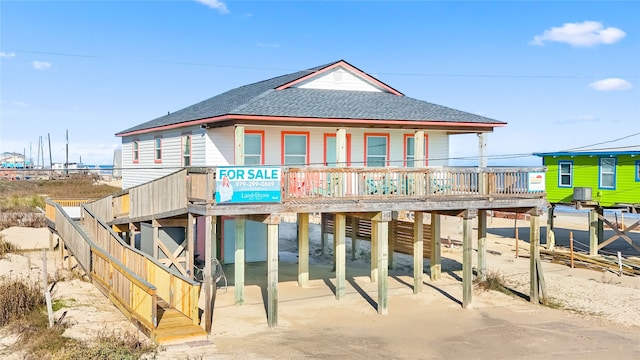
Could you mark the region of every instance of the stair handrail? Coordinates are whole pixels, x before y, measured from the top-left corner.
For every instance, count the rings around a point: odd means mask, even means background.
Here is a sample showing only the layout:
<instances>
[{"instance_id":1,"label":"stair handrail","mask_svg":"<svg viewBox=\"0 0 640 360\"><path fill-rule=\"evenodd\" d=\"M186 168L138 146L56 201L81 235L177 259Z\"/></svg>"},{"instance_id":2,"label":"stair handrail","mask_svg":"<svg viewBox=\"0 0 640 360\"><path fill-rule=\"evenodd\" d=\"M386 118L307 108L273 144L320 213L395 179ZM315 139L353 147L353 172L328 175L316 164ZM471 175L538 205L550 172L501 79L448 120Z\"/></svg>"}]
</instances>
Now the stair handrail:
<instances>
[{"instance_id":1,"label":"stair handrail","mask_svg":"<svg viewBox=\"0 0 640 360\"><path fill-rule=\"evenodd\" d=\"M88 260L88 264L81 260L84 258L75 253L75 249L67 247L67 250L77 259L79 264L92 280L105 287L108 291L105 295L109 297L112 301L119 303L130 314L124 314L134 316L145 327L152 331L157 325L157 288L152 284L132 271L105 250L95 244L91 238L66 212L60 205L55 202L47 199L46 203L56 208L58 213L63 217L89 246L90 255ZM146 316L128 303L114 288L112 275L107 279L101 278L95 268L92 254L104 259L111 269L123 274L130 282L150 297L150 301L147 302L150 307L146 312L150 316ZM113 271L108 271L109 274L113 274ZM63 237L61 241L66 241Z\"/></svg>"}]
</instances>

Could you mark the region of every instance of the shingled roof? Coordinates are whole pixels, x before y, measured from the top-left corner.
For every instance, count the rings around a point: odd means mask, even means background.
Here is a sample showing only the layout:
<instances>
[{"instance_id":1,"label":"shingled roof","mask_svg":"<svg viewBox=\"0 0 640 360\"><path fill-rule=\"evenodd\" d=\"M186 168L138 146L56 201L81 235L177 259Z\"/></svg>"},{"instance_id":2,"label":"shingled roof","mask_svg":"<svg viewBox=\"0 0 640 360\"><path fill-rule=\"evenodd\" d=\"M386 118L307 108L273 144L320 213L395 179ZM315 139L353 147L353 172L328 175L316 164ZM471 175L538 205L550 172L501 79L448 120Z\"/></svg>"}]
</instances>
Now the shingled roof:
<instances>
[{"instance_id":1,"label":"shingled roof","mask_svg":"<svg viewBox=\"0 0 640 360\"><path fill-rule=\"evenodd\" d=\"M490 124L500 126L506 123L481 116L415 99L405 96L394 89L365 73L360 73L375 82L378 86L390 90L383 92L311 89L286 86L317 72L337 64L343 64L359 71L360 70L341 60L327 64L239 87L177 111L119 132L116 136L123 136L133 132L137 132L205 119L236 115L271 116L314 119L352 119L376 121L433 121L437 122Z\"/></svg>"}]
</instances>

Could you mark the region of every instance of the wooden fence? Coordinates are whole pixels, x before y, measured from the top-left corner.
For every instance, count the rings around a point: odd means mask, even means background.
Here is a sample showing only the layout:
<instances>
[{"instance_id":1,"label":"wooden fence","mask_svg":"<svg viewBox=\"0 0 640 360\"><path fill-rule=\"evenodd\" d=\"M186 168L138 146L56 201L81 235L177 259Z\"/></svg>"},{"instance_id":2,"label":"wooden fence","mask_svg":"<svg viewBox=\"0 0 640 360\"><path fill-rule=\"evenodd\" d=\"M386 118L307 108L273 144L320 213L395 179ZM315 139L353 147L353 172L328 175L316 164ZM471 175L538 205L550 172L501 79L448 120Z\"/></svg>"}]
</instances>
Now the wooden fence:
<instances>
[{"instance_id":1,"label":"wooden fence","mask_svg":"<svg viewBox=\"0 0 640 360\"><path fill-rule=\"evenodd\" d=\"M411 255L413 254L413 231L414 223L409 221L394 219L389 222L389 247L390 251ZM371 241L371 221L363 219L355 219L357 222L357 230L356 239L360 240ZM423 224L423 258L429 258L431 249L431 228L430 224ZM321 220L322 232L333 234L335 214L329 213L322 213ZM354 218L347 215L345 230L347 237L352 236L352 226Z\"/></svg>"}]
</instances>

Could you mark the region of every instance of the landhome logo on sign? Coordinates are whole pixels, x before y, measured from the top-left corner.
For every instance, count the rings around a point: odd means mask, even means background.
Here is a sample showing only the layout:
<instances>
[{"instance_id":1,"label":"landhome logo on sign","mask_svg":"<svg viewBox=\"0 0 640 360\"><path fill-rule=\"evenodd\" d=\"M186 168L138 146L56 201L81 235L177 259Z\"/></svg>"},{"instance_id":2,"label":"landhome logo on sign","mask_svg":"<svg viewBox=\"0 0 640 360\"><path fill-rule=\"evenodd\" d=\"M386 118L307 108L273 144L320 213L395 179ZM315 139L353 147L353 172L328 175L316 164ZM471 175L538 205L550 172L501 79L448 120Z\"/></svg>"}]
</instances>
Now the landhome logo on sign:
<instances>
[{"instance_id":1,"label":"landhome logo on sign","mask_svg":"<svg viewBox=\"0 0 640 360\"><path fill-rule=\"evenodd\" d=\"M277 167L218 167L216 170L216 186L215 199L217 203L244 203L267 202L280 202L281 198L281 168Z\"/></svg>"},{"instance_id":2,"label":"landhome logo on sign","mask_svg":"<svg viewBox=\"0 0 640 360\"><path fill-rule=\"evenodd\" d=\"M533 192L539 191L544 193L545 189L545 173L543 172L530 172L532 173L528 173L528 191Z\"/></svg>"}]
</instances>

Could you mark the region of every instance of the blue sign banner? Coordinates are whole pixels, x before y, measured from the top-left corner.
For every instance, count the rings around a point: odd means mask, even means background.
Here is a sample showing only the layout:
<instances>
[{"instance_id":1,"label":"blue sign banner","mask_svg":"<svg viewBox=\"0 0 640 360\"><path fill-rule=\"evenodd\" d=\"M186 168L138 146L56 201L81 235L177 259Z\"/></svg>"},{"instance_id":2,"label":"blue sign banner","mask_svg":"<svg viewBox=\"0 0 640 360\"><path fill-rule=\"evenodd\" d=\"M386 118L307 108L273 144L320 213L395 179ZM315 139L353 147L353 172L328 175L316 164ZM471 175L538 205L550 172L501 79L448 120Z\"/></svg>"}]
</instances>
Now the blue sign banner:
<instances>
[{"instance_id":1,"label":"blue sign banner","mask_svg":"<svg viewBox=\"0 0 640 360\"><path fill-rule=\"evenodd\" d=\"M216 203L269 203L281 201L281 168L265 166L263 167L253 167L236 166L232 167L220 167L216 168L216 188L215 197Z\"/></svg>"}]
</instances>

